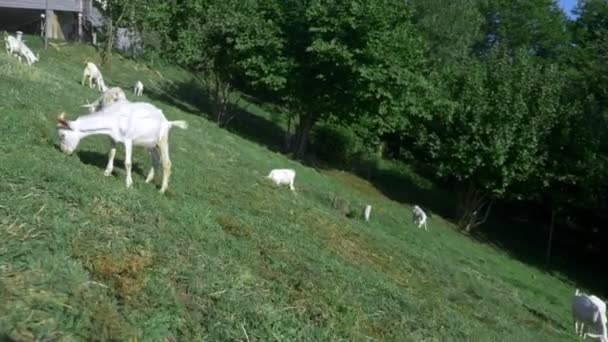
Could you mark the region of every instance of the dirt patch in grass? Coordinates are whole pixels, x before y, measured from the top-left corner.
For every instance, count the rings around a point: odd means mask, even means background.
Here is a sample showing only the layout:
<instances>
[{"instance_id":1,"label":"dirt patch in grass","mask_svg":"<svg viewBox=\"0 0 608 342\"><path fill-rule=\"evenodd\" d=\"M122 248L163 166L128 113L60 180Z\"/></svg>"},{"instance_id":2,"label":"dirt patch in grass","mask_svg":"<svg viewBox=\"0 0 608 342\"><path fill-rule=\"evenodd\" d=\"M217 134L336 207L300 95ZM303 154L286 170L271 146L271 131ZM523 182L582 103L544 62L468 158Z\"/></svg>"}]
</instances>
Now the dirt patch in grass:
<instances>
[{"instance_id":1,"label":"dirt patch in grass","mask_svg":"<svg viewBox=\"0 0 608 342\"><path fill-rule=\"evenodd\" d=\"M250 237L252 233L252 228L241 221L235 218L227 216L222 216L217 219L217 223L218 222L225 232L236 237Z\"/></svg>"},{"instance_id":2,"label":"dirt patch in grass","mask_svg":"<svg viewBox=\"0 0 608 342\"><path fill-rule=\"evenodd\" d=\"M145 251L141 251L137 253L126 252L116 255L109 253L106 254L102 253L87 258L86 263L90 272L93 274L95 279L112 287L118 297L125 299L130 299L141 291L145 285L146 275L146 269L152 265L152 260L151 253Z\"/></svg>"}]
</instances>

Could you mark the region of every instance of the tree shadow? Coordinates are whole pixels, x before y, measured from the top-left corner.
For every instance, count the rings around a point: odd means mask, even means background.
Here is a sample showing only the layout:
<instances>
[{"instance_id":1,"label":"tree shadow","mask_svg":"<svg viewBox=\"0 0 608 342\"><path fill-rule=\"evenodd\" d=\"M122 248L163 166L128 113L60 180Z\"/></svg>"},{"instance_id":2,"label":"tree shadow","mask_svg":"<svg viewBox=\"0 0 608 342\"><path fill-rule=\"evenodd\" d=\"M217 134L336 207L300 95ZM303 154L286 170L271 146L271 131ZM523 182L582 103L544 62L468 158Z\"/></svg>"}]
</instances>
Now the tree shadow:
<instances>
[{"instance_id":1,"label":"tree shadow","mask_svg":"<svg viewBox=\"0 0 608 342\"><path fill-rule=\"evenodd\" d=\"M227 110L229 119L228 124L223 126L223 128L248 140L255 142L268 148L273 151L281 152L282 142L285 132L281 126L275 123L251 112L247 107L247 103L261 103L250 96L243 96L243 100L244 106L229 104ZM147 93L149 97L176 107L185 112L202 116L211 121L217 121L211 115L213 107L208 91L196 79L192 79L186 82L164 82L156 89L150 89Z\"/></svg>"},{"instance_id":2,"label":"tree shadow","mask_svg":"<svg viewBox=\"0 0 608 342\"><path fill-rule=\"evenodd\" d=\"M592 289L596 295L608 297L608 275L604 273L605 263L602 254L588 251L584 247L589 241L583 232L573 230L562 223L556 222L554 229L551 257L548 265L546 257L549 233L549 213L544 221L538 214L529 213L527 222L512 217L516 207L503 204L498 208L491 219L472 233L471 237L477 241L494 247L504 252L513 258L561 280L566 283L574 282L572 293L574 293L574 287ZM535 208L536 213L542 212L542 208Z\"/></svg>"}]
</instances>

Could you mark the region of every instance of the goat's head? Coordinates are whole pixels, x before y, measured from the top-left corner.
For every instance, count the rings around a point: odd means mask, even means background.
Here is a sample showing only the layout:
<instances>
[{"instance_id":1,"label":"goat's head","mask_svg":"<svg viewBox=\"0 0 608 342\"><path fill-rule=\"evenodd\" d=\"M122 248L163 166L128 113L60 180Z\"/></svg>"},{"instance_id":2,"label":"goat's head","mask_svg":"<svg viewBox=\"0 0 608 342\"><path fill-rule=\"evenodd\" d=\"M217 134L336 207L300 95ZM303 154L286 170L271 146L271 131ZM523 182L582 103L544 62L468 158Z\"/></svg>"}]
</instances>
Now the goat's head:
<instances>
[{"instance_id":1,"label":"goat's head","mask_svg":"<svg viewBox=\"0 0 608 342\"><path fill-rule=\"evenodd\" d=\"M60 140L60 147L63 153L70 155L72 154L78 145L80 140L80 134L76 131L71 128L70 122L65 119L65 113L62 112L59 116L58 119L57 129Z\"/></svg>"}]
</instances>

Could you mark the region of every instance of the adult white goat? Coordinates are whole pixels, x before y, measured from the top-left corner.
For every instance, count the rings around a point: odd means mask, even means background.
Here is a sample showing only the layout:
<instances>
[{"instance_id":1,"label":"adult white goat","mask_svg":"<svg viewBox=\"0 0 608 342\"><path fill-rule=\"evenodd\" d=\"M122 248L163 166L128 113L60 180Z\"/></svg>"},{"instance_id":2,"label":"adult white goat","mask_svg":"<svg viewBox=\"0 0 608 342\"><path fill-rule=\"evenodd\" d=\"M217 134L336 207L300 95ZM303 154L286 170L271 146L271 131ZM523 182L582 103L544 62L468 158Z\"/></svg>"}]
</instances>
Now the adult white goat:
<instances>
[{"instance_id":1,"label":"adult white goat","mask_svg":"<svg viewBox=\"0 0 608 342\"><path fill-rule=\"evenodd\" d=\"M606 310L606 304L599 298L593 295L587 295L576 289L572 301L572 313L575 326L575 332L578 336L599 338L601 342L608 342ZM585 326L594 328L600 334L589 333L585 332Z\"/></svg>"},{"instance_id":2,"label":"adult white goat","mask_svg":"<svg viewBox=\"0 0 608 342\"><path fill-rule=\"evenodd\" d=\"M149 103L139 102L118 101L94 113L81 116L73 121L66 120L65 113L61 113L58 119L58 132L60 139L60 147L62 152L71 155L77 147L81 139L93 135L107 135L115 142L122 143L125 147L126 188L132 187L132 152L133 146L142 146L150 151L152 159L152 166L146 178L146 184L153 180L155 172L162 162L163 176L160 192L164 193L167 189L172 165L169 156L169 130L175 126L182 129L187 129L188 125L186 121L168 121L161 110Z\"/></svg>"},{"instance_id":3,"label":"adult white goat","mask_svg":"<svg viewBox=\"0 0 608 342\"><path fill-rule=\"evenodd\" d=\"M417 205L416 204L413 208L413 220L414 224L418 225L418 229L424 226L425 231L428 231L427 226L427 216L425 212Z\"/></svg>"},{"instance_id":4,"label":"adult white goat","mask_svg":"<svg viewBox=\"0 0 608 342\"><path fill-rule=\"evenodd\" d=\"M143 93L144 86L142 82L138 80L135 84L134 88L134 92L135 96L141 96Z\"/></svg>"},{"instance_id":5,"label":"adult white goat","mask_svg":"<svg viewBox=\"0 0 608 342\"><path fill-rule=\"evenodd\" d=\"M274 169L265 177L270 179L277 185L289 185L290 190L295 191L294 184L296 174L295 170L291 169Z\"/></svg>"},{"instance_id":6,"label":"adult white goat","mask_svg":"<svg viewBox=\"0 0 608 342\"><path fill-rule=\"evenodd\" d=\"M20 41L16 38L10 35L5 35L4 39L5 41L5 48L8 54L11 55L15 55L19 60L21 63L20 46L21 46Z\"/></svg>"},{"instance_id":7,"label":"adult white goat","mask_svg":"<svg viewBox=\"0 0 608 342\"><path fill-rule=\"evenodd\" d=\"M89 87L94 88L92 83L94 80L96 84L99 91L106 91L107 89L101 73L97 66L93 63L87 61L85 68L83 72L83 76L82 78L81 85L84 85L85 79L88 79Z\"/></svg>"}]
</instances>

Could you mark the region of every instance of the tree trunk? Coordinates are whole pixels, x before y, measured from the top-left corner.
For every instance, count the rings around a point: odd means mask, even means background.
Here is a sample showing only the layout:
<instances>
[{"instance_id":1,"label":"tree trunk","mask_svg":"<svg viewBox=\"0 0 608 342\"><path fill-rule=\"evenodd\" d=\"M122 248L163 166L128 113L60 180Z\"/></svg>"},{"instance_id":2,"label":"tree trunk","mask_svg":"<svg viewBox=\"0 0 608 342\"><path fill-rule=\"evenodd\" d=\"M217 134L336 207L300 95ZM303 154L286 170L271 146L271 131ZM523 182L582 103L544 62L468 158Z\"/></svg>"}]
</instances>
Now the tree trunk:
<instances>
[{"instance_id":1,"label":"tree trunk","mask_svg":"<svg viewBox=\"0 0 608 342\"><path fill-rule=\"evenodd\" d=\"M458 211L459 219L458 224L460 228L464 229L467 233L487 221L492 207L492 201L488 199L488 194L481 190L478 190L473 184L469 182L464 189L459 192L460 196L459 201L459 213ZM480 212L485 208L485 212L482 218L480 216Z\"/></svg>"},{"instance_id":2,"label":"tree trunk","mask_svg":"<svg viewBox=\"0 0 608 342\"><path fill-rule=\"evenodd\" d=\"M551 213L550 226L549 233L547 250L546 259L546 267L549 267L550 263L552 246L553 238L554 226L554 222L556 214L556 210L552 207Z\"/></svg>"},{"instance_id":3,"label":"tree trunk","mask_svg":"<svg viewBox=\"0 0 608 342\"><path fill-rule=\"evenodd\" d=\"M106 39L106 43L103 54L102 55L102 64L108 66L108 68L111 68L110 58L112 53L113 45L114 34L113 33L113 21L110 17L107 20L107 27L106 32L107 36Z\"/></svg>"},{"instance_id":4,"label":"tree trunk","mask_svg":"<svg viewBox=\"0 0 608 342\"><path fill-rule=\"evenodd\" d=\"M314 124L314 120L312 116L308 115L299 115L299 122L296 128L295 140L293 146L293 151L296 158L299 159L303 157L306 151L309 136L311 131Z\"/></svg>"}]
</instances>

